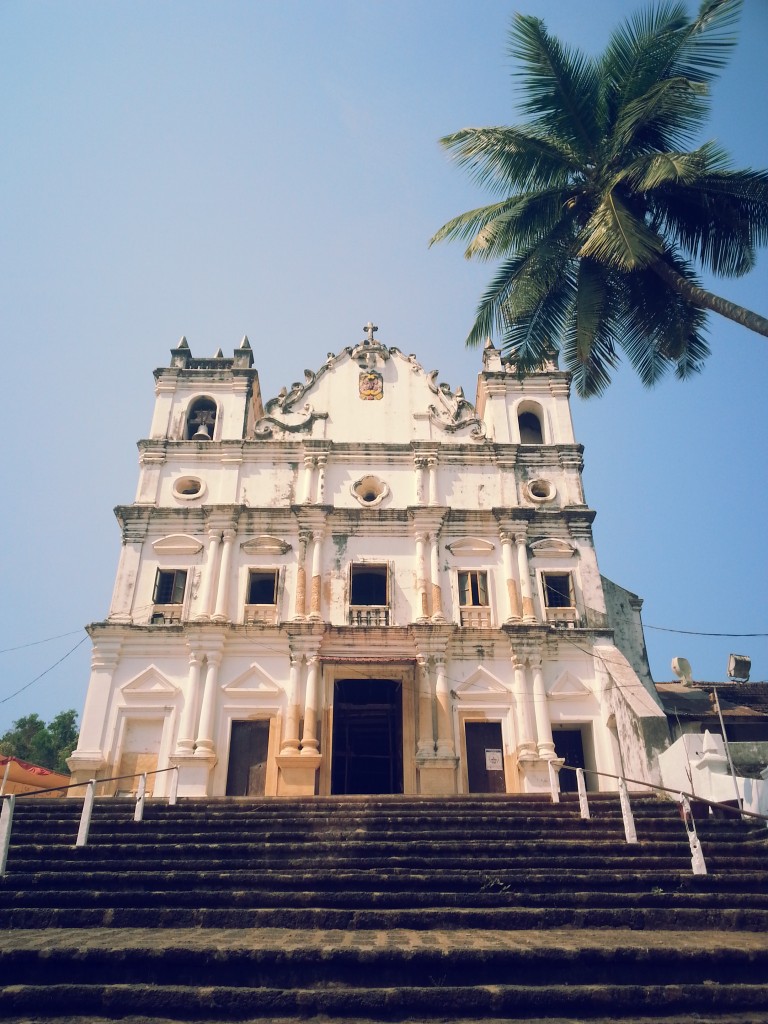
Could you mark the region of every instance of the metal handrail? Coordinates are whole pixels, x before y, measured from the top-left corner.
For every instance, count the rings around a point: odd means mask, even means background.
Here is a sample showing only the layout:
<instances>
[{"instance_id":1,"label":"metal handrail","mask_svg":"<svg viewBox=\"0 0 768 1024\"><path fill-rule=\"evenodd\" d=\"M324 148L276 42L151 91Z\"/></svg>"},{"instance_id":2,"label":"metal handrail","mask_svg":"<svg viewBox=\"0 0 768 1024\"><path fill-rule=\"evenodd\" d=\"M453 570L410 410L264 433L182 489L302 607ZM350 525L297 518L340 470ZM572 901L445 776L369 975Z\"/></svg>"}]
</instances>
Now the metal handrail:
<instances>
[{"instance_id":1,"label":"metal handrail","mask_svg":"<svg viewBox=\"0 0 768 1024\"><path fill-rule=\"evenodd\" d=\"M99 785L112 782L175 771L178 766L170 766L163 769L158 769L113 777L105 778L98 778L76 783L71 783L65 786L53 787L36 791L16 794L5 794L4 798L14 795L18 799L24 797L33 798L50 793L69 790L87 786L94 782Z\"/></svg>"},{"instance_id":2,"label":"metal handrail","mask_svg":"<svg viewBox=\"0 0 768 1024\"><path fill-rule=\"evenodd\" d=\"M711 800L682 790L658 785L642 780L631 779L620 775L583 768L579 768L563 763L560 768L576 772L581 770L586 774L609 778L629 784L643 786L657 792L672 794L675 801L681 795L698 803L703 803L711 807L721 809L732 816L749 817L768 822L768 815L742 809L738 809L729 804Z\"/></svg>"}]
</instances>

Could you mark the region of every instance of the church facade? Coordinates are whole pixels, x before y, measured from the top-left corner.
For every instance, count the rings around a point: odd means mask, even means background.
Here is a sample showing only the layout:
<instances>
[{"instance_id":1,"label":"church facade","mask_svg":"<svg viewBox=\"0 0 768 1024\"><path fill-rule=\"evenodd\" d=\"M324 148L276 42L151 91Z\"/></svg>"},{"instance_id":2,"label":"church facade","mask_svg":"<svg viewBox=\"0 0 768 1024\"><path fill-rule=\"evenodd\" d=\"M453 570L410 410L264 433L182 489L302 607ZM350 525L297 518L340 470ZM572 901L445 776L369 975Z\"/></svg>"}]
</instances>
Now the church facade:
<instances>
[{"instance_id":1,"label":"church facade","mask_svg":"<svg viewBox=\"0 0 768 1024\"><path fill-rule=\"evenodd\" d=\"M575 442L569 406L569 377L553 364L522 379L490 344L484 351L475 405L397 348L379 342L370 323L364 337L264 404L247 338L231 357L194 358L185 339L172 352L171 365L155 371L155 408L148 439L140 441L139 480L134 503L116 508L123 544L108 618L88 626L94 651L79 744L69 761L74 781L125 776L111 791L135 790L135 773L178 766L180 795L439 794L542 791L549 788L549 762L587 768L588 789L615 789L617 775L656 782L656 756L667 740L666 722L644 662L638 599L600 577L582 484L582 447ZM169 774L148 777L154 795L167 793ZM575 775L565 767L560 774L563 789L575 788Z\"/></svg>"}]
</instances>

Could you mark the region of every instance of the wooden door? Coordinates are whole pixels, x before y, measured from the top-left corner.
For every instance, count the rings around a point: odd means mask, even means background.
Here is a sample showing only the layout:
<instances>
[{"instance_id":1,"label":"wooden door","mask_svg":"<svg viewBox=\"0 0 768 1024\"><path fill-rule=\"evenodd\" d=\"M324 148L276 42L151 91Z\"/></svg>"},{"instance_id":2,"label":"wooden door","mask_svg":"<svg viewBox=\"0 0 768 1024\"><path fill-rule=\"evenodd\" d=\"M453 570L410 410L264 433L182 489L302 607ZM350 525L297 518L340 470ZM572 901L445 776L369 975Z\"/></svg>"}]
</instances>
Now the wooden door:
<instances>
[{"instance_id":1,"label":"wooden door","mask_svg":"<svg viewBox=\"0 0 768 1024\"><path fill-rule=\"evenodd\" d=\"M270 721L263 720L232 721L226 795L231 796L263 796L265 792L266 773L269 739Z\"/></svg>"},{"instance_id":2,"label":"wooden door","mask_svg":"<svg viewBox=\"0 0 768 1024\"><path fill-rule=\"evenodd\" d=\"M465 722L465 729L467 760L468 788L470 793L506 793L501 722Z\"/></svg>"}]
</instances>

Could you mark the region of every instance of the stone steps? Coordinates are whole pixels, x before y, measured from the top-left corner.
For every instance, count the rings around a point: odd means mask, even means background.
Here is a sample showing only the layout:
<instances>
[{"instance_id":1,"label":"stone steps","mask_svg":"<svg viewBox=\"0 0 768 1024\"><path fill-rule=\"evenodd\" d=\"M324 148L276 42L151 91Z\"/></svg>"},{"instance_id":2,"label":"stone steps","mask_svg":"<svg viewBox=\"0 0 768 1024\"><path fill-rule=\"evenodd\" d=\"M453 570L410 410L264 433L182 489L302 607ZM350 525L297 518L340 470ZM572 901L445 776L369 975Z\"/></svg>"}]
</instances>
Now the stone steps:
<instances>
[{"instance_id":1,"label":"stone steps","mask_svg":"<svg viewBox=\"0 0 768 1024\"><path fill-rule=\"evenodd\" d=\"M538 1021L639 1021L644 1017L671 1024L768 1024L768 864L765 832L733 819L704 821L699 830L709 874L693 876L686 833L674 804L632 797L639 843L626 845L616 796L591 797L593 818L583 822L573 798L556 806L540 798L244 800L148 802L143 822L134 823L132 800L96 801L88 847L74 848L82 801L19 800L6 877L0 883L0 1018L32 1024L95 1024L98 1020L172 1021L341 1022Z\"/></svg>"}]
</instances>

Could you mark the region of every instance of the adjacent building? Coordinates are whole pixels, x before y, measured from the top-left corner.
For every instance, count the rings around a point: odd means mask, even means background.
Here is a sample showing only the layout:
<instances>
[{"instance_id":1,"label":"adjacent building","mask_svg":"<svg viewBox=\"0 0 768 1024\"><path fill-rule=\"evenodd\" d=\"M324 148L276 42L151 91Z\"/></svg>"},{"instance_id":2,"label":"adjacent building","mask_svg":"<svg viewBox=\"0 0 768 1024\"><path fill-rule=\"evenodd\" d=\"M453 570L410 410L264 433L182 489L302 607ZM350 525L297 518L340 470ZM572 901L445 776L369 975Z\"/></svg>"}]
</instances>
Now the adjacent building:
<instances>
[{"instance_id":1,"label":"adjacent building","mask_svg":"<svg viewBox=\"0 0 768 1024\"><path fill-rule=\"evenodd\" d=\"M155 372L155 408L148 438L139 442L139 480L134 503L116 508L123 543L109 615L89 628L94 653L79 745L69 761L74 782L178 766L181 795L437 794L538 791L549 787L549 762L586 767L589 789L615 789L615 775L657 781L656 756L668 740L666 720L647 670L637 597L600 578L582 480L582 449L574 437L569 405L569 377L554 364L524 378L489 344L483 353L474 406L410 355L378 341L371 323L361 338L264 404L247 337L232 357L194 358L185 339L172 352L171 365ZM149 776L154 794L166 792L168 774ZM575 788L574 773L561 769L562 788Z\"/></svg>"}]
</instances>

